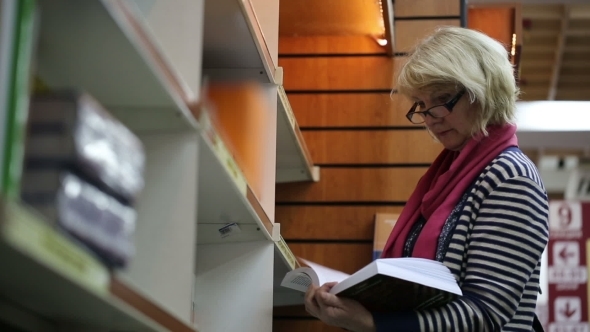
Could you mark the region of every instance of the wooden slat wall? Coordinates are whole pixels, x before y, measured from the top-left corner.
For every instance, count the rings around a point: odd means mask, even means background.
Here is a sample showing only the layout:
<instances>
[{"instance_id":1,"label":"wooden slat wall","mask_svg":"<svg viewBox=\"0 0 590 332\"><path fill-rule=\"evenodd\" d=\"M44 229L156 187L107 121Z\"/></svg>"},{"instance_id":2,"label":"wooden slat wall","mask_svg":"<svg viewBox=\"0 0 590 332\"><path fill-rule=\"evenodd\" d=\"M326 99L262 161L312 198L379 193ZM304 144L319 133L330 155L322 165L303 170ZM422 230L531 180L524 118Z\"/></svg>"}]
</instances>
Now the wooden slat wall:
<instances>
[{"instance_id":1,"label":"wooden slat wall","mask_svg":"<svg viewBox=\"0 0 590 332\"><path fill-rule=\"evenodd\" d=\"M316 127L374 127L405 126L412 125L406 120L404 110L409 110L412 104L407 98L386 91L381 93L372 92L368 93L361 93L349 92L324 94L310 93L290 93L288 97L296 118L300 126L305 128Z\"/></svg>"},{"instance_id":2,"label":"wooden slat wall","mask_svg":"<svg viewBox=\"0 0 590 332\"><path fill-rule=\"evenodd\" d=\"M292 57L282 57L278 64L283 67L284 75L284 88L292 92L311 91L318 90L322 91L335 90L366 90L389 91L394 88L395 82L393 78L405 61L405 57L399 57L391 58L383 55L373 56L358 56L354 55L338 57L328 56Z\"/></svg>"},{"instance_id":3,"label":"wooden slat wall","mask_svg":"<svg viewBox=\"0 0 590 332\"><path fill-rule=\"evenodd\" d=\"M405 55L417 41L436 26L450 24L459 25L459 0L396 0L394 13L404 17L396 27L396 38L400 44L395 57L390 57L374 40L358 36L281 36L279 42L279 65L284 68L284 86L314 163L320 166L320 181L316 183L294 183L277 185L276 194L276 221L281 223L281 232L295 255L350 273L369 263L372 258L375 213L399 213L418 180L441 149L424 129L411 124L405 118L405 114L411 105L409 101L395 92L395 75L406 59ZM273 331L283 332L300 331L342 331L323 324L307 314L302 306L275 307Z\"/></svg>"}]
</instances>

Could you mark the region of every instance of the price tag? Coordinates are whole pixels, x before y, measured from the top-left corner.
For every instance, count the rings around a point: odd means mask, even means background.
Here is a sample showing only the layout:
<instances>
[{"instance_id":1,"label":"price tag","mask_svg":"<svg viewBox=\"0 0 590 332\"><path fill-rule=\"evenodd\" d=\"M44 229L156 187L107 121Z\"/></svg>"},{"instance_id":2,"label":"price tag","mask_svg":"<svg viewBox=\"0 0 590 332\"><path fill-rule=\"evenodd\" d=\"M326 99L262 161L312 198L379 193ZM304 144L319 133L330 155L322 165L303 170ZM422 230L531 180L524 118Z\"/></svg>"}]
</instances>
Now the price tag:
<instances>
[{"instance_id":1,"label":"price tag","mask_svg":"<svg viewBox=\"0 0 590 332\"><path fill-rule=\"evenodd\" d=\"M224 226L218 230L219 234L220 234L221 238L225 238L229 236L241 233L241 230L237 223L231 223Z\"/></svg>"},{"instance_id":2,"label":"price tag","mask_svg":"<svg viewBox=\"0 0 590 332\"><path fill-rule=\"evenodd\" d=\"M211 143L214 153L220 161L236 185L240 193L244 196L246 196L248 187L247 182L241 171L230 152L229 152L220 136L216 132L207 112L203 111L199 121L202 127L203 133L208 141Z\"/></svg>"},{"instance_id":3,"label":"price tag","mask_svg":"<svg viewBox=\"0 0 590 332\"><path fill-rule=\"evenodd\" d=\"M295 269L296 265L296 259L292 252L289 249L281 235L280 240L276 242L278 247L282 254L288 262L289 266L292 270Z\"/></svg>"},{"instance_id":4,"label":"price tag","mask_svg":"<svg viewBox=\"0 0 590 332\"><path fill-rule=\"evenodd\" d=\"M291 107L287 96L283 88L279 88L280 94L280 99L283 106L283 108L290 123L291 129L295 129L296 125L296 121Z\"/></svg>"}]
</instances>

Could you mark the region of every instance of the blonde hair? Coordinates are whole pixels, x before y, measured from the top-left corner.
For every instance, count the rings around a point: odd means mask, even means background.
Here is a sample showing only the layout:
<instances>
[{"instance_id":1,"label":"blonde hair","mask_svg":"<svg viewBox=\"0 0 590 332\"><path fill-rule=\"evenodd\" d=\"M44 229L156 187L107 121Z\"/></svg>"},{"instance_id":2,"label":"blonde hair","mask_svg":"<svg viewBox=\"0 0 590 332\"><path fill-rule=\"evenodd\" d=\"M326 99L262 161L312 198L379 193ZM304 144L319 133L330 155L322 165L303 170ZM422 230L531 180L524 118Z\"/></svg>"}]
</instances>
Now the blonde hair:
<instances>
[{"instance_id":1,"label":"blonde hair","mask_svg":"<svg viewBox=\"0 0 590 332\"><path fill-rule=\"evenodd\" d=\"M453 87L457 90L464 88L470 97L470 103L478 103L478 110L472 134L479 134L487 135L486 126L491 125L501 125L513 122L519 90L515 83L514 69L509 60L508 53L502 44L482 33L465 28L455 27L441 27L418 44L402 68L398 77L398 92L408 96L417 91L431 91L446 87Z\"/></svg>"}]
</instances>

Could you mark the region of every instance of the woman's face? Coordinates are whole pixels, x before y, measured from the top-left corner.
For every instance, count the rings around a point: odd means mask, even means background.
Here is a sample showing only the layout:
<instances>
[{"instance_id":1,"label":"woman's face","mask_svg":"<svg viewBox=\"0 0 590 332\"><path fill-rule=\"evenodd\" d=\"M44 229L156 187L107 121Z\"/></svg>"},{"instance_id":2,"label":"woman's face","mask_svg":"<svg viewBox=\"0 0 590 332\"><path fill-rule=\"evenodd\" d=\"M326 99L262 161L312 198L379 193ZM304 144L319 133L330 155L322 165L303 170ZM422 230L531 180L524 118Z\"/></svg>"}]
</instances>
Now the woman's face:
<instances>
[{"instance_id":1,"label":"woman's face","mask_svg":"<svg viewBox=\"0 0 590 332\"><path fill-rule=\"evenodd\" d=\"M465 93L458 101L447 116L440 118L434 118L427 114L424 119L428 129L445 148L454 151L458 151L462 149L472 137L471 132L474 124L477 105L469 102L468 93ZM424 92L418 91L412 94L411 99L418 104L416 111L425 110L433 106L444 104L457 95L458 91L454 90L438 90L433 92Z\"/></svg>"}]
</instances>

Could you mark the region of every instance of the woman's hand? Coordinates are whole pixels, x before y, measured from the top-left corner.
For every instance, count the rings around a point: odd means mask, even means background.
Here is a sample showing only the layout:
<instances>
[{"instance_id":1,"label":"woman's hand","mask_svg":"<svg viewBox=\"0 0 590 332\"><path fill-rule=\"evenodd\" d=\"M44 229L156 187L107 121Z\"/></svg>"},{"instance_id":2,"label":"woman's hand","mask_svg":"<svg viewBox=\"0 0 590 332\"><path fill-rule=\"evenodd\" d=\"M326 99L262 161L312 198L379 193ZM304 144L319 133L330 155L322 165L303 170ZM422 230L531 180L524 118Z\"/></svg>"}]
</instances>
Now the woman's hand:
<instances>
[{"instance_id":1,"label":"woman's hand","mask_svg":"<svg viewBox=\"0 0 590 332\"><path fill-rule=\"evenodd\" d=\"M305 310L313 316L318 318L325 323L331 325L341 327L348 330L356 332L374 332L375 330L372 314L357 301L344 298L340 298L333 294L329 293L330 289L337 283L332 282L324 284L320 287L310 286L305 295Z\"/></svg>"}]
</instances>

